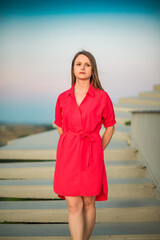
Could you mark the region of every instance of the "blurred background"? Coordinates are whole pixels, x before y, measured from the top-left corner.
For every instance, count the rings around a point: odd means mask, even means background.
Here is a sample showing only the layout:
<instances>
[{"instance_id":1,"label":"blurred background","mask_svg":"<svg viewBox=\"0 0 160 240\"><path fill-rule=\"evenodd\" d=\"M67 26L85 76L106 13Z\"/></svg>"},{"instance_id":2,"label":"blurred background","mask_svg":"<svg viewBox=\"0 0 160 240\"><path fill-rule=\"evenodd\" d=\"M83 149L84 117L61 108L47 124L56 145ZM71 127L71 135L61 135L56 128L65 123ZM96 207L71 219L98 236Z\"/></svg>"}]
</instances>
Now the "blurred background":
<instances>
[{"instance_id":1,"label":"blurred background","mask_svg":"<svg viewBox=\"0 0 160 240\"><path fill-rule=\"evenodd\" d=\"M136 96L139 91L151 91L154 84L160 83L160 72L159 68L160 50L160 2L155 0L113 1L63 1L37 1L33 0L15 1L5 0L7 1L0 1L0 109L0 120L1 124L44 124L51 125L54 118L54 113L56 100L59 94L71 87L71 62L75 54L79 51L83 49L91 52L96 59L99 73L99 77L103 87L110 96L113 102L116 103L119 97L128 96Z\"/></svg>"}]
</instances>

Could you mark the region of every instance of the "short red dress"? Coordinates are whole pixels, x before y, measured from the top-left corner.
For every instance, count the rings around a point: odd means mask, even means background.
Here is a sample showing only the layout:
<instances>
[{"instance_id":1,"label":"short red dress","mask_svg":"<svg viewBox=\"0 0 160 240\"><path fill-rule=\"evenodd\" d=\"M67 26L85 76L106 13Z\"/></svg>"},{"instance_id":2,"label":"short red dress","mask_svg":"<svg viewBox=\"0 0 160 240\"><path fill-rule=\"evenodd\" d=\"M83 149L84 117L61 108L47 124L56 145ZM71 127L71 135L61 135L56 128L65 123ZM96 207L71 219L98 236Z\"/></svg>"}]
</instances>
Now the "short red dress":
<instances>
[{"instance_id":1,"label":"short red dress","mask_svg":"<svg viewBox=\"0 0 160 240\"><path fill-rule=\"evenodd\" d=\"M71 88L63 92L58 96L55 109L55 118L54 123L58 126L62 128L63 132L60 136L57 145L55 169L53 183L53 189L60 199L65 199L65 196L96 196L95 201L104 201L108 199L108 188L106 171L104 162L104 158L102 140L99 132L103 124L106 127L110 127L116 123L114 110L112 102L108 94L103 90L93 88L92 82L91 82L87 93L79 106L76 101L74 90L75 82Z\"/></svg>"}]
</instances>

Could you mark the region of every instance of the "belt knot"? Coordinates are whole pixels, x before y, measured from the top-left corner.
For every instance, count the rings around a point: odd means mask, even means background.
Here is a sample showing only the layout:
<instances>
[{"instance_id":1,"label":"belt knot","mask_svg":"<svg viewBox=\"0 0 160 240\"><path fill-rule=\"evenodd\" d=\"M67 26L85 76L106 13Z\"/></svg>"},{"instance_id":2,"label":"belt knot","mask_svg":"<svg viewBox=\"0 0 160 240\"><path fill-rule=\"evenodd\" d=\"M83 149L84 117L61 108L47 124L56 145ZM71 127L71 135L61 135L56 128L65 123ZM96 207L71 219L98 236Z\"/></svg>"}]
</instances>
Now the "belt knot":
<instances>
[{"instance_id":1,"label":"belt knot","mask_svg":"<svg viewBox=\"0 0 160 240\"><path fill-rule=\"evenodd\" d=\"M81 138L83 138L88 137L93 143L94 139L89 133L81 133L80 136L81 134Z\"/></svg>"},{"instance_id":2,"label":"belt knot","mask_svg":"<svg viewBox=\"0 0 160 240\"><path fill-rule=\"evenodd\" d=\"M83 143L83 147L82 156L83 162L82 167L84 163L85 165L85 161L88 168L90 162L92 151L92 144L90 144L94 141L95 141L93 137L88 133L80 133L81 139L85 140L83 139L88 138L89 140L88 146L84 145L84 140Z\"/></svg>"}]
</instances>

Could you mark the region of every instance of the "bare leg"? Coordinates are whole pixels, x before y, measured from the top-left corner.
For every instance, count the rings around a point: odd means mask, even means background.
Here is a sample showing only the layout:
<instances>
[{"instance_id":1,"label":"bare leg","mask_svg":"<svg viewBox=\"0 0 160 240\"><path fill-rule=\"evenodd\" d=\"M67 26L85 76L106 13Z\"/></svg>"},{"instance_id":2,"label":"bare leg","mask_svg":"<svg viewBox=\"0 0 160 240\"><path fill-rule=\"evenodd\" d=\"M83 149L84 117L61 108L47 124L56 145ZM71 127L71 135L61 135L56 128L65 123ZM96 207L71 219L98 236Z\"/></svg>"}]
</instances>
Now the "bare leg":
<instances>
[{"instance_id":1,"label":"bare leg","mask_svg":"<svg viewBox=\"0 0 160 240\"><path fill-rule=\"evenodd\" d=\"M82 240L89 240L90 237L95 225L96 220L96 216L95 199L97 197L83 197L83 199L84 205L83 203L84 209L84 225L85 223L84 232L84 239Z\"/></svg>"},{"instance_id":2,"label":"bare leg","mask_svg":"<svg viewBox=\"0 0 160 240\"><path fill-rule=\"evenodd\" d=\"M84 224L83 207L83 198L80 196L72 196L74 197L65 196L67 202L69 213L68 217L69 227L72 239L73 240L84 240Z\"/></svg>"}]
</instances>

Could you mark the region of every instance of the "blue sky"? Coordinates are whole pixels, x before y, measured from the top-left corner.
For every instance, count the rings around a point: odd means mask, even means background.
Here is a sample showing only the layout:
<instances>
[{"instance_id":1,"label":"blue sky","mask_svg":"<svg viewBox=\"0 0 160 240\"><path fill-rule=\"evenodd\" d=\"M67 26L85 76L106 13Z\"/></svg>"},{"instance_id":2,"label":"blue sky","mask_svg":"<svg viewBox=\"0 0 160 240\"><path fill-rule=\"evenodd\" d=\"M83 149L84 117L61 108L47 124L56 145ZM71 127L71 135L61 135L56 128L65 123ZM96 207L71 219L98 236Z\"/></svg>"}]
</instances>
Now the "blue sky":
<instances>
[{"instance_id":1,"label":"blue sky","mask_svg":"<svg viewBox=\"0 0 160 240\"><path fill-rule=\"evenodd\" d=\"M0 20L0 50L1 54L0 59L0 121L20 123L51 123L54 119L54 111L56 99L59 93L71 87L71 76L70 72L71 62L76 52L82 49L90 51L96 57L100 80L104 88L109 94L113 102L117 102L119 97L131 96L135 96L141 91L151 91L154 84L159 83L160 76L159 65L160 47L159 49L160 33L160 22L159 1L85 1L87 2L63 1L1 1Z\"/></svg>"},{"instance_id":2,"label":"blue sky","mask_svg":"<svg viewBox=\"0 0 160 240\"><path fill-rule=\"evenodd\" d=\"M31 0L15 1L9 0L1 1L1 12L5 15L33 16L55 14L71 14L76 13L80 14L89 13L116 13L139 14L159 14L159 10L160 2L153 0L129 0L131 1L125 0L113 0L99 1L95 0L89 1L91 0L85 1L63 1L65 0L57 1L48 1L50 0L45 1L39 0L40 1Z\"/></svg>"}]
</instances>

